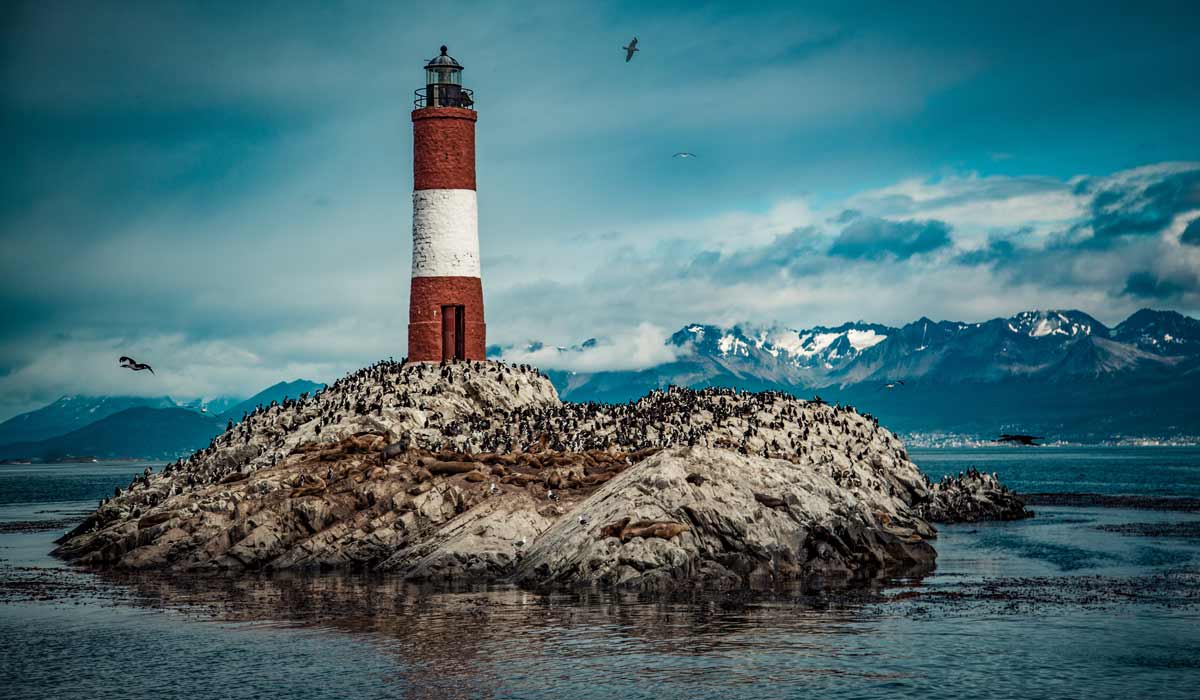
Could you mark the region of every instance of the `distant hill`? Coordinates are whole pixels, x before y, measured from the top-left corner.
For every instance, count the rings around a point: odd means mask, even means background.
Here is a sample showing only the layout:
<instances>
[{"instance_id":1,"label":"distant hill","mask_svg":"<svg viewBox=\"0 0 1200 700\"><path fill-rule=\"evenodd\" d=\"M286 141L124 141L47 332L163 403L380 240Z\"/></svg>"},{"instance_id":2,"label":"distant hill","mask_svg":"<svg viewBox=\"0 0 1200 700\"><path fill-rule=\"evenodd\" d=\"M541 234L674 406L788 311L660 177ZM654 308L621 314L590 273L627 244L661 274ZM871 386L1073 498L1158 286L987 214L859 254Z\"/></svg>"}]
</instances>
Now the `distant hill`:
<instances>
[{"instance_id":1,"label":"distant hill","mask_svg":"<svg viewBox=\"0 0 1200 700\"><path fill-rule=\"evenodd\" d=\"M1121 436L1200 436L1200 322L1176 312L1143 309L1111 329L1084 312L1072 310L1030 311L977 323L921 319L898 328L861 321L809 329L732 327L692 324L681 329L665 341L680 353L675 361L637 371L582 372L554 371L548 372L564 400L625 402L671 384L694 387L727 386L754 390L777 389L808 397L817 392L826 400L849 402L878 416L889 428L906 432L954 432L984 436L1006 432L1035 432L1073 439L1098 440ZM587 351L583 345L558 349L565 354ZM890 391L881 386L895 379L906 383Z\"/></svg>"},{"instance_id":2,"label":"distant hill","mask_svg":"<svg viewBox=\"0 0 1200 700\"><path fill-rule=\"evenodd\" d=\"M168 397L96 396L70 395L61 397L50 404L36 410L13 417L0 424L0 445L21 441L37 441L64 434L124 410L135 407L166 408L175 406L175 402Z\"/></svg>"},{"instance_id":3,"label":"distant hill","mask_svg":"<svg viewBox=\"0 0 1200 700\"><path fill-rule=\"evenodd\" d=\"M44 440L22 442L0 446L0 459L56 460L71 457L175 459L207 445L212 437L224 431L225 422L182 407L156 408L142 406L123 410L71 432Z\"/></svg>"},{"instance_id":4,"label":"distant hill","mask_svg":"<svg viewBox=\"0 0 1200 700\"><path fill-rule=\"evenodd\" d=\"M209 414L213 416L217 416L228 411L234 406L242 402L244 399L240 397L230 396L219 396L210 398L199 398L177 403L179 407L186 408Z\"/></svg>"},{"instance_id":5,"label":"distant hill","mask_svg":"<svg viewBox=\"0 0 1200 700\"><path fill-rule=\"evenodd\" d=\"M154 398L65 396L42 408L13 418L0 425L0 459L22 459L51 460L67 456L116 457L171 459L207 445L212 436L222 431L229 420L238 421L256 406L318 390L325 385L303 379L276 384L241 402L229 396L203 400L199 399L179 404L167 396Z\"/></svg>"},{"instance_id":6,"label":"distant hill","mask_svg":"<svg viewBox=\"0 0 1200 700\"><path fill-rule=\"evenodd\" d=\"M230 419L238 423L244 414L251 412L259 405L269 405L271 401L281 402L285 397L296 398L302 393L307 392L311 393L323 388L324 384L301 379L290 382L280 382L229 408L221 414L222 421Z\"/></svg>"}]
</instances>

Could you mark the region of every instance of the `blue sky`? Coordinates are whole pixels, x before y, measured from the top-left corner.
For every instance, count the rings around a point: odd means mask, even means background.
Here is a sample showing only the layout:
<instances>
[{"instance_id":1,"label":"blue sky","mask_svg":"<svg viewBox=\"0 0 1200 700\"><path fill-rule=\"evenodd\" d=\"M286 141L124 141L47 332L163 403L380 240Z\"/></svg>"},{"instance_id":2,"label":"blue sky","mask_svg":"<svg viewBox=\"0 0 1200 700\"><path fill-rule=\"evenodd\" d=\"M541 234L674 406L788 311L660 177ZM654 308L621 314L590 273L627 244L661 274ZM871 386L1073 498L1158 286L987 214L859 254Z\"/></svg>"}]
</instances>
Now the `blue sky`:
<instances>
[{"instance_id":1,"label":"blue sky","mask_svg":"<svg viewBox=\"0 0 1200 700\"><path fill-rule=\"evenodd\" d=\"M247 394L282 378L328 379L380 357L404 355L411 216L411 92L422 82L421 64L446 42L477 97L480 229L490 342L573 343L595 335L614 339L615 351L593 357L589 366L641 366L662 358L661 339L687 322L826 325L858 318L896 324L923 316L974 321L1033 308L1080 308L1111 324L1143 305L1200 313L1200 229L1187 227L1200 215L1200 47L1197 3L684 3L147 3L8 3L0 30L0 135L6 155L0 186L0 418L66 393L169 394L176 397ZM154 379L117 370L118 354L131 354L162 368ZM626 65L621 47L636 33L642 51Z\"/></svg>"}]
</instances>

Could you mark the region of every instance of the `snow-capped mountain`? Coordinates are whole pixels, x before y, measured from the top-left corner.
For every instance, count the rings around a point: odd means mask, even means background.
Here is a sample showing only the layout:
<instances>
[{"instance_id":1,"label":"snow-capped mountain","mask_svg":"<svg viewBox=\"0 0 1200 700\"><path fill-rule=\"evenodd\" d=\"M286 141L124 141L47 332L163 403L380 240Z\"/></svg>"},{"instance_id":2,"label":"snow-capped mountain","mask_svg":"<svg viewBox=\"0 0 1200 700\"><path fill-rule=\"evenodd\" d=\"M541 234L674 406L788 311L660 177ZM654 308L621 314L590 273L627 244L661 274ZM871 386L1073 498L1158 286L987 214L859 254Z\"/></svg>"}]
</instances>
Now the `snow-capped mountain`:
<instances>
[{"instance_id":1,"label":"snow-capped mountain","mask_svg":"<svg viewBox=\"0 0 1200 700\"><path fill-rule=\"evenodd\" d=\"M1200 321L1173 312L1143 310L1111 329L1088 314L1073 310L1024 311L1011 317L971 323L923 318L900 327L860 322L810 328L686 325L665 341L679 350L676 361L637 371L580 373L550 372L564 398L575 400L626 401L667 383L691 386L724 385L753 389L772 388L868 404L902 429L947 429L965 423L1020 425L1024 416L1038 415L1037 426L1052 421L1110 432L1130 423L1119 418L1122 412L1133 415L1143 432L1200 434ZM905 382L901 391L881 390L881 385L898 380ZM583 346L572 346L559 352L583 352Z\"/></svg>"},{"instance_id":2,"label":"snow-capped mountain","mask_svg":"<svg viewBox=\"0 0 1200 700\"><path fill-rule=\"evenodd\" d=\"M233 396L224 395L209 398L198 398L187 401L181 401L176 404L180 407L215 416L225 412L245 399Z\"/></svg>"},{"instance_id":3,"label":"snow-capped mountain","mask_svg":"<svg viewBox=\"0 0 1200 700\"><path fill-rule=\"evenodd\" d=\"M669 342L678 346L690 345L703 353L728 359L769 357L782 364L801 370L828 370L845 365L859 356L861 352L886 340L892 330L880 325L859 322L844 324L835 328L818 327L802 330L775 327L745 330L739 327L727 330L705 325L691 325L674 334Z\"/></svg>"},{"instance_id":4,"label":"snow-capped mountain","mask_svg":"<svg viewBox=\"0 0 1200 700\"><path fill-rule=\"evenodd\" d=\"M124 410L137 407L168 408L177 405L170 397L92 396L79 395L65 395L39 409L15 416L0 424L0 444L22 440L39 440L66 433Z\"/></svg>"},{"instance_id":5,"label":"snow-capped mountain","mask_svg":"<svg viewBox=\"0 0 1200 700\"><path fill-rule=\"evenodd\" d=\"M1157 311L1143 308L1115 327L1111 333L1111 338L1119 342L1134 345L1143 350L1154 354L1171 356L1200 354L1200 321L1172 311Z\"/></svg>"}]
</instances>

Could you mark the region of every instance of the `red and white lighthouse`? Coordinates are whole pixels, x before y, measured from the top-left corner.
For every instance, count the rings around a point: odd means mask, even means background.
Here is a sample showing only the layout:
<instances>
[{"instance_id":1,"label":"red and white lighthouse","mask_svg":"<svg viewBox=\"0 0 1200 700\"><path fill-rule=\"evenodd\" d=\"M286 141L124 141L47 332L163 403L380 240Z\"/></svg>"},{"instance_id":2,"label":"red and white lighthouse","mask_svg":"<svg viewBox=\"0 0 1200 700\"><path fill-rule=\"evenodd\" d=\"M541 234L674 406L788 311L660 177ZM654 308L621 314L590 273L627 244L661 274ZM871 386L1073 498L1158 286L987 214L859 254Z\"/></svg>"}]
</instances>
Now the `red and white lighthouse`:
<instances>
[{"instance_id":1,"label":"red and white lighthouse","mask_svg":"<svg viewBox=\"0 0 1200 700\"><path fill-rule=\"evenodd\" d=\"M485 360L485 328L479 254L475 167L475 123L477 119L471 91L461 86L462 66L441 47L441 53L426 65L426 88L418 91L412 114L414 143L413 246L408 342L409 361Z\"/></svg>"}]
</instances>

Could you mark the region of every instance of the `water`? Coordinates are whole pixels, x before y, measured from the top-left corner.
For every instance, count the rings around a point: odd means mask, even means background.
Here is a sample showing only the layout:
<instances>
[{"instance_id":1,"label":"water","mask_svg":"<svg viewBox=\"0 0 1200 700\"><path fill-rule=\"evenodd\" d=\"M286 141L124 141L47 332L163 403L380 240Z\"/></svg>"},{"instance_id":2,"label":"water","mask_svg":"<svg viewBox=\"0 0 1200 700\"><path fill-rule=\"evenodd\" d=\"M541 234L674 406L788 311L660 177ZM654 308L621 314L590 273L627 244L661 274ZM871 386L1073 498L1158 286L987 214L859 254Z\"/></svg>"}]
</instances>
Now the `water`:
<instances>
[{"instance_id":1,"label":"water","mask_svg":"<svg viewBox=\"0 0 1200 700\"><path fill-rule=\"evenodd\" d=\"M1200 514L1093 508L1043 507L1032 521L942 527L936 574L857 594L783 599L704 599L672 601L600 593L541 595L505 588L454 593L417 589L387 578L339 575L180 580L151 576L114 580L76 571L45 555L66 524L49 531L0 531L0 698L164 697L647 698L901 697L956 698L1193 697L1200 672L1200 542L1188 527L1200 527ZM1108 448L1099 450L990 450L914 451L914 458L935 477L975 464L1025 489L1195 496L1200 454L1172 448ZM142 463L0 467L0 525L31 521L66 522L142 470ZM1134 523L1179 523L1185 536L1125 536L1099 528ZM1064 474L1087 474L1088 488Z\"/></svg>"},{"instance_id":2,"label":"water","mask_svg":"<svg viewBox=\"0 0 1200 700\"><path fill-rule=\"evenodd\" d=\"M995 447L960 449L912 449L909 455L935 482L945 474L955 474L971 466L985 472L996 472L1007 486L1021 493L1056 492L1079 492L1122 495L1146 495L1200 498L1200 447Z\"/></svg>"}]
</instances>

